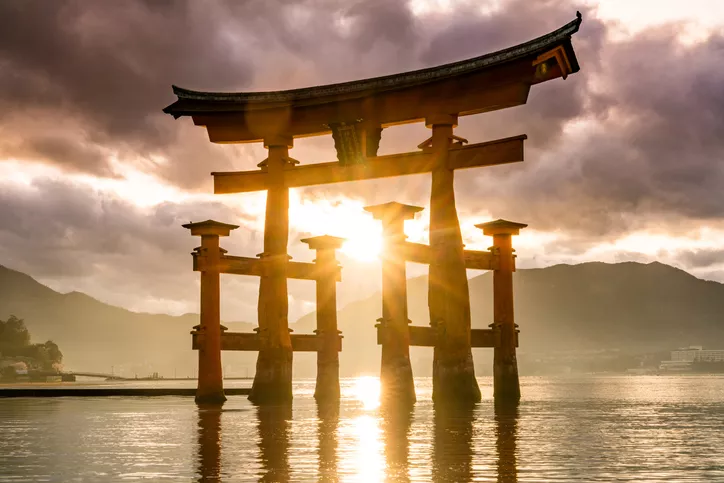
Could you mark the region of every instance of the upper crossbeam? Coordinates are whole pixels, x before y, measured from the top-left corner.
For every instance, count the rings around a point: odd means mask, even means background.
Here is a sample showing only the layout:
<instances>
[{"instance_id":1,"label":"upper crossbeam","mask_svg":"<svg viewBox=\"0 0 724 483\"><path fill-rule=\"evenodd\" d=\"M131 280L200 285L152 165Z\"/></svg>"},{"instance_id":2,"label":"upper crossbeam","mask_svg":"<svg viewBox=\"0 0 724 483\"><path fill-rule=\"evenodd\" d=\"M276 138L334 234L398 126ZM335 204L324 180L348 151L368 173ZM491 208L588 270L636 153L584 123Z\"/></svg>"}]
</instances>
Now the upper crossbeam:
<instances>
[{"instance_id":1,"label":"upper crossbeam","mask_svg":"<svg viewBox=\"0 0 724 483\"><path fill-rule=\"evenodd\" d=\"M377 179L389 177L429 173L434 165L434 153L428 149L422 151L366 158L365 164L343 165L338 162L334 162L295 166L290 163L284 174L284 185L289 188L344 182ZM464 146L451 146L447 160L449 170L498 165L523 161L525 135L518 136ZM266 169L261 170L234 172L219 172L211 173L214 177L214 193L219 194L249 192L267 190L269 181Z\"/></svg>"}]
</instances>

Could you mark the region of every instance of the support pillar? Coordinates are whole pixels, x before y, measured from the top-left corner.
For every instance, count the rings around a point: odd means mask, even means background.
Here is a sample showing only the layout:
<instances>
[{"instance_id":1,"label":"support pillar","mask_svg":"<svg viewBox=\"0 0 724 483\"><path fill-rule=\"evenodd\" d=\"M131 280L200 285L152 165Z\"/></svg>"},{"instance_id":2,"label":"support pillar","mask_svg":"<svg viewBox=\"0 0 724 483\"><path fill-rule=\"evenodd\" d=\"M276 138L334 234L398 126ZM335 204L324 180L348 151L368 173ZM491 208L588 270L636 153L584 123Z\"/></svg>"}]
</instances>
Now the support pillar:
<instances>
[{"instance_id":1,"label":"support pillar","mask_svg":"<svg viewBox=\"0 0 724 483\"><path fill-rule=\"evenodd\" d=\"M414 403L416 399L414 383L409 354L410 344L405 260L400 251L400 243L405 240L404 229L404 221L411 218L424 208L392 202L380 205L365 207L364 209L373 214L374 218L382 221L384 248L382 254L382 317L379 321L378 328L382 334L381 372L380 372L382 400L397 403Z\"/></svg>"},{"instance_id":2,"label":"support pillar","mask_svg":"<svg viewBox=\"0 0 724 483\"><path fill-rule=\"evenodd\" d=\"M292 145L292 138L276 136L264 138L264 144L268 151L268 158L261 165L268 173L268 184L264 238L264 251L260 256L267 268L260 280L258 311L259 334L261 346L258 356L255 375L249 398L254 404L276 404L292 400L292 366L293 354L288 324L288 299L286 271L289 258L287 251L289 223L288 219L289 195L284 179L285 170L293 161L288 155L288 150Z\"/></svg>"},{"instance_id":3,"label":"support pillar","mask_svg":"<svg viewBox=\"0 0 724 483\"><path fill-rule=\"evenodd\" d=\"M454 171L447 164L448 151L454 138L453 129L457 124L457 115L437 115L426 118L426 125L432 128L432 135L428 149L435 153L432 177L430 211L430 243L431 257L429 271L429 300L430 324L437 332L437 342L434 349L433 370L433 401L452 401L459 403L480 402L481 394L475 376L470 337L471 323L469 293L461 232L455 204L454 183Z\"/></svg>"},{"instance_id":4,"label":"support pillar","mask_svg":"<svg viewBox=\"0 0 724 483\"><path fill-rule=\"evenodd\" d=\"M325 235L300 240L309 245L310 249L316 250L315 263L317 267L316 293L317 313L317 328L315 332L321 343L317 356L317 376L314 397L318 402L338 401L340 397L339 368L339 340L340 332L337 325L336 278L338 267L335 251L343 245L344 239Z\"/></svg>"},{"instance_id":5,"label":"support pillar","mask_svg":"<svg viewBox=\"0 0 724 483\"><path fill-rule=\"evenodd\" d=\"M504 220L497 220L475 226L481 229L485 235L494 237L492 251L499 259L498 269L494 270L493 281L494 298L493 305L494 314L492 328L500 333L500 344L494 348L494 398L496 402L503 402L508 401L517 402L520 398L520 391L516 352L516 326L514 320L513 285L514 258L512 244L512 236L518 235L521 228L526 228L526 224L516 223Z\"/></svg>"},{"instance_id":6,"label":"support pillar","mask_svg":"<svg viewBox=\"0 0 724 483\"><path fill-rule=\"evenodd\" d=\"M190 229L193 236L201 236L201 245L193 256L206 258L205 269L201 272L200 321L197 332L200 336L201 343L198 353L199 360L198 367L198 386L195 400L199 404L213 404L222 403L226 400L223 389L223 382L221 358L220 291L220 274L219 267L221 252L219 241L219 236L229 236L231 230L239 227L209 220L204 222L185 224L184 228Z\"/></svg>"}]
</instances>

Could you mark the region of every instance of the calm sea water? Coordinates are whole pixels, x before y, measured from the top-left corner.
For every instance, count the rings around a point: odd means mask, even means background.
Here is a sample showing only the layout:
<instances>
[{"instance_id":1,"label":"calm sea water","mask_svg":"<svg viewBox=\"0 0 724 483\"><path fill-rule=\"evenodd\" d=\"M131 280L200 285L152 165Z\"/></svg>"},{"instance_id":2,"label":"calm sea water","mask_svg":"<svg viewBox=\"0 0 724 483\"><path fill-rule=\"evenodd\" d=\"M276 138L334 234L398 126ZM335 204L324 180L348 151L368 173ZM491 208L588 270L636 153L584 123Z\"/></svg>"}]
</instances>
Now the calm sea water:
<instances>
[{"instance_id":1,"label":"calm sea water","mask_svg":"<svg viewBox=\"0 0 724 483\"><path fill-rule=\"evenodd\" d=\"M431 380L416 380L419 401L412 411L387 410L378 406L378 385L374 377L343 380L343 400L338 407L318 407L312 398L314 381L295 382L295 400L291 407L255 408L243 396L231 397L222 410L199 410L190 398L76 398L0 400L0 481L270 481L493 481L516 482L573 481L724 481L724 376L625 376L576 378L522 378L523 399L519 407L495 411L489 379L479 379L485 400L471 411L436 410L430 401ZM233 381L229 386L247 386L247 381Z\"/></svg>"}]
</instances>

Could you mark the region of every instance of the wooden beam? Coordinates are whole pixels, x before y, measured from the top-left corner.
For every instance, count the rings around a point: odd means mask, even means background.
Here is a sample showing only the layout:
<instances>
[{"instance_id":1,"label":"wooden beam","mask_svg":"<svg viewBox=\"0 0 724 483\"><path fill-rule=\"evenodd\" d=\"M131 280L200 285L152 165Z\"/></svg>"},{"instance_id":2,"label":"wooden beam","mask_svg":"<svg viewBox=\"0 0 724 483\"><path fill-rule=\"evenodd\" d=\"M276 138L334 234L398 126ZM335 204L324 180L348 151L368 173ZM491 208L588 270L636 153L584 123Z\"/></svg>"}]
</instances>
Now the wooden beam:
<instances>
[{"instance_id":1,"label":"wooden beam","mask_svg":"<svg viewBox=\"0 0 724 483\"><path fill-rule=\"evenodd\" d=\"M483 251L465 250L464 253L465 264L467 269L486 270L495 270L499 264L497 256L488 251ZM414 263L430 264L430 246L411 242L402 242L402 247L401 251L403 258L407 261Z\"/></svg>"},{"instance_id":2,"label":"wooden beam","mask_svg":"<svg viewBox=\"0 0 724 483\"><path fill-rule=\"evenodd\" d=\"M430 246L422 244L404 241L400 243L401 247L399 251L404 260L412 263L429 264L430 262Z\"/></svg>"},{"instance_id":3,"label":"wooden beam","mask_svg":"<svg viewBox=\"0 0 724 483\"><path fill-rule=\"evenodd\" d=\"M433 152L424 151L372 157L367 158L364 164L344 166L338 162L322 163L296 166L290 165L285 172L285 185L290 188L344 182L429 173L432 169ZM461 169L497 165L523 161L523 145L526 134L508 138L465 146L450 147L447 165L452 169ZM214 192L218 194L248 192L263 190L267 187L266 172L262 170L237 172L219 172L211 173L214 177Z\"/></svg>"},{"instance_id":4,"label":"wooden beam","mask_svg":"<svg viewBox=\"0 0 724 483\"><path fill-rule=\"evenodd\" d=\"M465 250L464 253L465 264L467 269L484 270L496 270L499 265L499 256L487 251L481 251Z\"/></svg>"},{"instance_id":5,"label":"wooden beam","mask_svg":"<svg viewBox=\"0 0 724 483\"><path fill-rule=\"evenodd\" d=\"M427 347L434 347L436 344L437 335L432 327L426 326L409 326L410 346ZM471 347L478 348L493 348L500 343L500 337L498 332L491 329L471 329ZM384 329L379 325L377 331L377 343L382 344L385 338ZM518 334L516 331L516 338L515 343L518 347Z\"/></svg>"},{"instance_id":6,"label":"wooden beam","mask_svg":"<svg viewBox=\"0 0 724 483\"><path fill-rule=\"evenodd\" d=\"M261 342L257 333L247 333L223 332L221 335L221 351L259 351L261 346ZM322 343L321 339L315 334L291 334L292 349L296 352L318 352ZM197 351L203 342L203 334L192 332L192 349ZM338 344L337 348L338 352L342 350L342 336L338 336Z\"/></svg>"},{"instance_id":7,"label":"wooden beam","mask_svg":"<svg viewBox=\"0 0 724 483\"><path fill-rule=\"evenodd\" d=\"M527 134L512 137L449 149L447 164L449 169L462 169L503 164L522 161L524 160L524 142L527 138Z\"/></svg>"},{"instance_id":8,"label":"wooden beam","mask_svg":"<svg viewBox=\"0 0 724 483\"><path fill-rule=\"evenodd\" d=\"M266 268L265 260L257 258L222 255L219 268L220 273L253 276L264 276ZM315 263L288 261L287 270L287 278L302 280L309 280L316 281L318 276L318 271ZM202 271L206 270L208 262L206 257L194 254L194 271ZM337 271L335 277L335 281L341 281L341 267L337 267Z\"/></svg>"},{"instance_id":9,"label":"wooden beam","mask_svg":"<svg viewBox=\"0 0 724 483\"><path fill-rule=\"evenodd\" d=\"M296 138L330 134L329 123L373 118L384 127L422 121L431 113L457 113L461 115L477 114L525 104L537 68L532 64L534 56L513 64L509 64L495 73L486 73L463 76L453 76L443 83L427 83L412 89L394 90L379 93L369 96L340 99L323 104L307 105L297 101L292 109L287 105L266 106L261 110L252 108L242 112L227 111L201 112L192 115L194 124L198 126L206 126L210 142L216 143L241 143L261 141L267 135L273 133L286 133ZM510 76L518 78L519 82L508 83L502 78Z\"/></svg>"},{"instance_id":10,"label":"wooden beam","mask_svg":"<svg viewBox=\"0 0 724 483\"><path fill-rule=\"evenodd\" d=\"M239 172L215 172L211 173L214 178L214 193L217 194L247 192L262 191L267 189L267 173L265 169L260 170ZM243 183L243 189L236 188Z\"/></svg>"}]
</instances>

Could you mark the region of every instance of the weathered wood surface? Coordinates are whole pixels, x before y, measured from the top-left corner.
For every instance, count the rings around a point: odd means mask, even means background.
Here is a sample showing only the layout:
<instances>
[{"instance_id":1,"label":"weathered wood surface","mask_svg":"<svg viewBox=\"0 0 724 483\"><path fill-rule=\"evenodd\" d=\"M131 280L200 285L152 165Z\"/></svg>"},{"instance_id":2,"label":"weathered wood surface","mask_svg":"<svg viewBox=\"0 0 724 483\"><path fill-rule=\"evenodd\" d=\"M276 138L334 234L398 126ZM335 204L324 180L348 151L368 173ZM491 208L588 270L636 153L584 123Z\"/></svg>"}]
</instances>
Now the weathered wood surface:
<instances>
[{"instance_id":1,"label":"weathered wood surface","mask_svg":"<svg viewBox=\"0 0 724 483\"><path fill-rule=\"evenodd\" d=\"M228 332L221 333L221 351L259 351L262 346L260 336L256 333ZM291 344L293 351L298 352L319 352L324 345L325 341L316 334L290 334ZM204 342L204 335L199 333L192 333L192 350L198 350ZM340 335L335 339L337 340L336 347L337 352L342 351L342 336Z\"/></svg>"},{"instance_id":2,"label":"weathered wood surface","mask_svg":"<svg viewBox=\"0 0 724 483\"><path fill-rule=\"evenodd\" d=\"M413 152L367 158L364 164L344 166L337 162L323 163L295 166L288 163L285 168L283 183L288 188L302 187L315 185L430 173L434 169L436 156L431 150L423 150L419 152ZM445 160L447 169L452 170L497 165L524 161L524 143L526 134L513 137L469 145L448 147L449 153ZM268 170L261 170L238 172L219 172L211 173L214 177L214 192L218 194L250 192L268 189L270 182Z\"/></svg>"}]
</instances>

